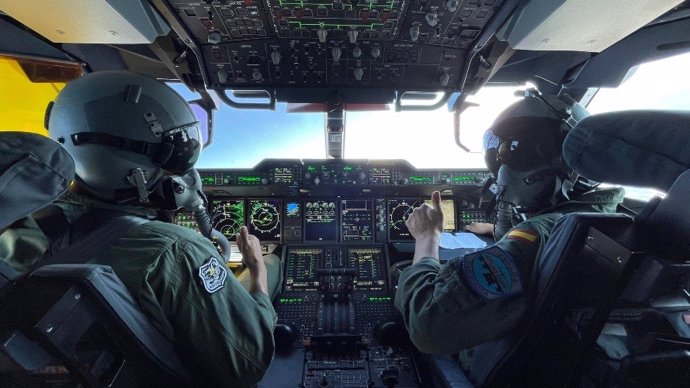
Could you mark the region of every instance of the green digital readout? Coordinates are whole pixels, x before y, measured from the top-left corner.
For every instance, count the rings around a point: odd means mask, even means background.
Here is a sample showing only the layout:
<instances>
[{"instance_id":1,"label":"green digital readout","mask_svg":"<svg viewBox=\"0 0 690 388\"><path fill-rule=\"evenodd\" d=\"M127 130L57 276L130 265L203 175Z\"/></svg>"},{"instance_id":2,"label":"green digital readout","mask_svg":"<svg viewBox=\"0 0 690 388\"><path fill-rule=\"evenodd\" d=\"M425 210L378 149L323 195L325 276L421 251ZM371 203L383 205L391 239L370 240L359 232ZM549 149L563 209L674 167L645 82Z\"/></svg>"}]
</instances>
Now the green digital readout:
<instances>
[{"instance_id":1,"label":"green digital readout","mask_svg":"<svg viewBox=\"0 0 690 388\"><path fill-rule=\"evenodd\" d=\"M215 184L215 180L213 176L202 176L201 178L203 186L204 185L211 185Z\"/></svg>"},{"instance_id":2,"label":"green digital readout","mask_svg":"<svg viewBox=\"0 0 690 388\"><path fill-rule=\"evenodd\" d=\"M392 297L388 296L381 296L377 297L371 296L367 299L371 302L382 302L391 301L392 299Z\"/></svg>"},{"instance_id":3,"label":"green digital readout","mask_svg":"<svg viewBox=\"0 0 690 388\"><path fill-rule=\"evenodd\" d=\"M317 169L313 166L307 166L307 171L311 173L311 172L315 172L316 170Z\"/></svg>"},{"instance_id":4,"label":"green digital readout","mask_svg":"<svg viewBox=\"0 0 690 388\"><path fill-rule=\"evenodd\" d=\"M295 297L293 298L280 298L279 301L280 304L292 304L301 303L305 300L304 299L299 297Z\"/></svg>"},{"instance_id":5,"label":"green digital readout","mask_svg":"<svg viewBox=\"0 0 690 388\"><path fill-rule=\"evenodd\" d=\"M423 183L432 182L432 178L427 176L410 176L409 179L410 182L415 183Z\"/></svg>"},{"instance_id":6,"label":"green digital readout","mask_svg":"<svg viewBox=\"0 0 690 388\"><path fill-rule=\"evenodd\" d=\"M243 183L253 183L260 182L261 180L261 178L257 176L239 176L238 178L238 182Z\"/></svg>"},{"instance_id":7,"label":"green digital readout","mask_svg":"<svg viewBox=\"0 0 690 388\"><path fill-rule=\"evenodd\" d=\"M454 182L470 182L475 180L475 177L471 176L457 176L453 177L453 179Z\"/></svg>"},{"instance_id":8,"label":"green digital readout","mask_svg":"<svg viewBox=\"0 0 690 388\"><path fill-rule=\"evenodd\" d=\"M348 172L352 171L352 166L347 165L343 167L343 171Z\"/></svg>"}]
</instances>

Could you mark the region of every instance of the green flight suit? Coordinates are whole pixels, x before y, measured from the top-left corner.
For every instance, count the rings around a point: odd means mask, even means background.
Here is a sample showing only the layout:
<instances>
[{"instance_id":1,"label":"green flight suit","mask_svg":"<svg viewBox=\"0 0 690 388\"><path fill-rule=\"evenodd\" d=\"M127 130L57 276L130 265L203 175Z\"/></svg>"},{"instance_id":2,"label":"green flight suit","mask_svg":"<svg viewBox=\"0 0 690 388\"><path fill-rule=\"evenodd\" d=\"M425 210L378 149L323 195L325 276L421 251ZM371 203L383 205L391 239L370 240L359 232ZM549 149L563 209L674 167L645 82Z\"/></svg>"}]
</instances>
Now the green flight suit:
<instances>
[{"instance_id":1,"label":"green flight suit","mask_svg":"<svg viewBox=\"0 0 690 388\"><path fill-rule=\"evenodd\" d=\"M274 352L273 331L277 318L268 295L258 292L249 294L230 271L226 269L216 249L207 239L190 229L167 223L153 221L136 227L103 250L101 255L90 263L110 265L132 294L148 317L175 345L176 350L182 361L193 374L195 383L232 387L253 387L262 377L271 362ZM279 286L279 258L267 256L270 292L274 293Z\"/></svg>"},{"instance_id":2,"label":"green flight suit","mask_svg":"<svg viewBox=\"0 0 690 388\"><path fill-rule=\"evenodd\" d=\"M537 215L519 224L492 246L449 261L442 266L436 258L424 258L404 270L400 276L394 304L401 313L413 342L421 352L452 354L500 337L516 325L525 311L526 303L524 292L530 283L531 270L537 257L546 243L557 220L567 213L576 212L614 212L624 197L624 190L617 188L588 192L571 201L564 202L549 210L548 214ZM487 281L487 273L495 282Z\"/></svg>"}]
</instances>

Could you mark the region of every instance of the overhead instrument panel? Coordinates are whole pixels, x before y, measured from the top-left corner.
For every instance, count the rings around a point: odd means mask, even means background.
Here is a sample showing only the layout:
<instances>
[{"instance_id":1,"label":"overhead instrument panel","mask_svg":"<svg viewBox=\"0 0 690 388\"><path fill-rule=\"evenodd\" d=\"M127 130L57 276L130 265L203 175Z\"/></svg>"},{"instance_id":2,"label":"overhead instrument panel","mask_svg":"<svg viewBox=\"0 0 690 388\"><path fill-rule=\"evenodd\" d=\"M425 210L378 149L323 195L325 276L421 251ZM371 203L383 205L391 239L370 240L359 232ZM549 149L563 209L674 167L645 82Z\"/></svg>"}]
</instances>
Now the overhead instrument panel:
<instances>
[{"instance_id":1,"label":"overhead instrument panel","mask_svg":"<svg viewBox=\"0 0 690 388\"><path fill-rule=\"evenodd\" d=\"M310 0L302 1L280 0L267 0L274 20L276 24L279 37L288 38L315 38L324 43L327 39L340 40L346 39L351 43L355 43L359 40L379 39L384 40L393 40L398 34L398 29L402 12L408 0L388 0L344 1L340 0L328 1Z\"/></svg>"},{"instance_id":2,"label":"overhead instrument panel","mask_svg":"<svg viewBox=\"0 0 690 388\"><path fill-rule=\"evenodd\" d=\"M212 223L213 227L221 232L230 240L235 241L242 225L244 225L245 215L245 205L244 200L215 200L211 202L212 212Z\"/></svg>"},{"instance_id":3,"label":"overhead instrument panel","mask_svg":"<svg viewBox=\"0 0 690 388\"><path fill-rule=\"evenodd\" d=\"M201 47L207 72L214 88L280 88L300 86L314 88L369 87L399 90L458 90L467 56L482 31L502 4L503 0L295 0L218 0L194 1L170 0L171 5Z\"/></svg>"},{"instance_id":4,"label":"overhead instrument panel","mask_svg":"<svg viewBox=\"0 0 690 388\"><path fill-rule=\"evenodd\" d=\"M248 224L249 232L257 237L263 242L281 242L281 201L273 199L266 199L264 200L248 200Z\"/></svg>"}]
</instances>

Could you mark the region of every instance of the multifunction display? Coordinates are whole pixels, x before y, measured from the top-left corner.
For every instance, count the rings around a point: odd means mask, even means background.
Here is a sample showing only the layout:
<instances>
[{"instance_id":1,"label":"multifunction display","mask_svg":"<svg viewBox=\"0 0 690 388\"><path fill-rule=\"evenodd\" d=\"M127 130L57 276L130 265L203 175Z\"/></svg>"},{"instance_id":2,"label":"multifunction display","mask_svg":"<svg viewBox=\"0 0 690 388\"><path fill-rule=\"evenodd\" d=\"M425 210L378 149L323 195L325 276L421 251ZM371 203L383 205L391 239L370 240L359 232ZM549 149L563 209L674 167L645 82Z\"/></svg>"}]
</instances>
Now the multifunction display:
<instances>
[{"instance_id":1,"label":"multifunction display","mask_svg":"<svg viewBox=\"0 0 690 388\"><path fill-rule=\"evenodd\" d=\"M279 200L271 199L263 200L248 200L249 219L248 226L249 232L257 237L263 242L279 242L281 239L281 204Z\"/></svg>"},{"instance_id":2,"label":"multifunction display","mask_svg":"<svg viewBox=\"0 0 690 388\"><path fill-rule=\"evenodd\" d=\"M245 204L244 200L213 200L211 206L212 221L213 227L221 232L230 240L235 241L242 225L244 225L245 215Z\"/></svg>"},{"instance_id":3,"label":"multifunction display","mask_svg":"<svg viewBox=\"0 0 690 388\"><path fill-rule=\"evenodd\" d=\"M305 204L304 218L305 222L304 233L306 241L322 241L335 242L337 238L337 210L335 201L319 200L307 201Z\"/></svg>"},{"instance_id":4,"label":"multifunction display","mask_svg":"<svg viewBox=\"0 0 690 388\"><path fill-rule=\"evenodd\" d=\"M373 206L371 200L341 200L340 204L341 214L341 231L342 241L372 241L372 231L374 226L373 217Z\"/></svg>"},{"instance_id":5,"label":"multifunction display","mask_svg":"<svg viewBox=\"0 0 690 388\"><path fill-rule=\"evenodd\" d=\"M286 273L285 275L286 279L285 289L289 291L292 290L317 290L319 283L316 269L320 266L322 258L323 252L321 248L290 248L287 253L286 258L287 262Z\"/></svg>"},{"instance_id":6,"label":"multifunction display","mask_svg":"<svg viewBox=\"0 0 690 388\"><path fill-rule=\"evenodd\" d=\"M411 240L413 239L405 223L414 209L422 204L421 199L417 198L398 199L389 199L387 203L388 209L388 237L389 241L400 241Z\"/></svg>"},{"instance_id":7,"label":"multifunction display","mask_svg":"<svg viewBox=\"0 0 690 388\"><path fill-rule=\"evenodd\" d=\"M382 249L378 248L351 248L348 253L349 262L350 268L357 268L357 274L355 279L356 289L383 290L385 287L385 258Z\"/></svg>"}]
</instances>

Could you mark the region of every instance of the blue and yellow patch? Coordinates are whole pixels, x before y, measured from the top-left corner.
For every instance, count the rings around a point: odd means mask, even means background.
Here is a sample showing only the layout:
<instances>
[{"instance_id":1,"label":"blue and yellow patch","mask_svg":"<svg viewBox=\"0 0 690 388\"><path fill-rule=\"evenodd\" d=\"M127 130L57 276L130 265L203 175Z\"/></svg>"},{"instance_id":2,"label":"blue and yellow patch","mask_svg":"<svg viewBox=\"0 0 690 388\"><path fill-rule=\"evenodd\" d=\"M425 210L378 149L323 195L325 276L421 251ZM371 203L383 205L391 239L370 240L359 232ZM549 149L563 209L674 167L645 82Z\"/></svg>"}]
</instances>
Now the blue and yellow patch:
<instances>
[{"instance_id":1,"label":"blue and yellow patch","mask_svg":"<svg viewBox=\"0 0 690 388\"><path fill-rule=\"evenodd\" d=\"M223 265L214 257L210 257L206 263L199 267L198 274L202 281L204 287L208 293L213 293L223 288L225 282L227 277L227 271L224 265Z\"/></svg>"},{"instance_id":2,"label":"blue and yellow patch","mask_svg":"<svg viewBox=\"0 0 690 388\"><path fill-rule=\"evenodd\" d=\"M513 257L498 246L493 246L488 248L465 255L461 262L462 270L461 272L471 289L485 299L493 299L515 295L522 292L523 288L522 281L519 270Z\"/></svg>"}]
</instances>

